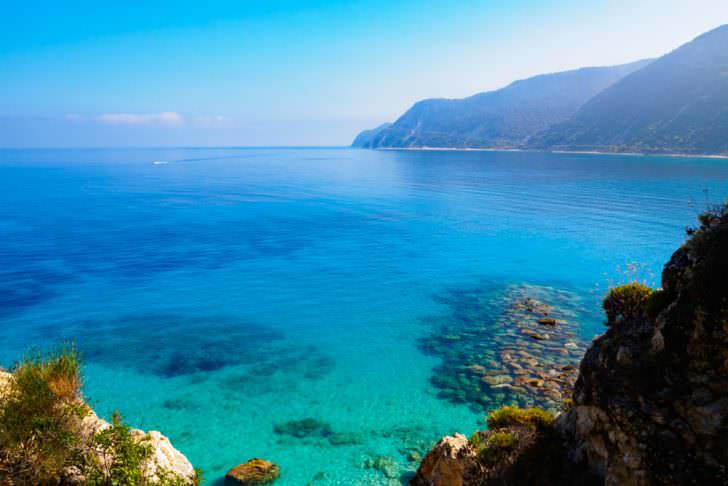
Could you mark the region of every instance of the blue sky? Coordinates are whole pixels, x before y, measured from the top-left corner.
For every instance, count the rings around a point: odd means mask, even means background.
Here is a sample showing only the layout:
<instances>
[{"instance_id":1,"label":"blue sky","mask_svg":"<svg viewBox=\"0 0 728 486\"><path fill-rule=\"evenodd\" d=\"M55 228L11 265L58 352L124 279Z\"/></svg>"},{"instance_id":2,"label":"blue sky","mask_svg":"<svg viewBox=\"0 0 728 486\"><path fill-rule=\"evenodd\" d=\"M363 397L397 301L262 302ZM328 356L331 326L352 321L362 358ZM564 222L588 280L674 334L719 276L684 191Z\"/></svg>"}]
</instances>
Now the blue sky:
<instances>
[{"instance_id":1,"label":"blue sky","mask_svg":"<svg viewBox=\"0 0 728 486\"><path fill-rule=\"evenodd\" d=\"M297 145L347 145L359 130L392 120L419 99L430 97L460 97L499 87L522 77L590 65L608 65L661 55L705 31L728 22L728 3L724 0L668 0L554 1L514 0L507 2L458 0L442 1L209 1L30 1L5 3L0 21L0 146Z\"/></svg>"}]
</instances>

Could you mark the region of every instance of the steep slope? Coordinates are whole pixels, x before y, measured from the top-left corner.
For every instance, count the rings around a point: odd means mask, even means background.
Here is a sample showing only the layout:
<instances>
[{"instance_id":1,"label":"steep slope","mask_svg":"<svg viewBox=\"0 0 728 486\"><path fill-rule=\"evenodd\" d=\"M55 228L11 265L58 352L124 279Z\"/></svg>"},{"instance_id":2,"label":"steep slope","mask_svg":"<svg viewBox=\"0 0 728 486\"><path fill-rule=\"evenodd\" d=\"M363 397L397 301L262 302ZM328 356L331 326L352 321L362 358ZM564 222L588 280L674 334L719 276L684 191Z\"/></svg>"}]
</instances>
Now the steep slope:
<instances>
[{"instance_id":1,"label":"steep slope","mask_svg":"<svg viewBox=\"0 0 728 486\"><path fill-rule=\"evenodd\" d=\"M532 141L532 147L577 150L684 152L701 153L728 153L728 24L704 34L619 81L586 103L571 120L553 127Z\"/></svg>"},{"instance_id":2,"label":"steep slope","mask_svg":"<svg viewBox=\"0 0 728 486\"><path fill-rule=\"evenodd\" d=\"M606 333L595 340L582 361L573 396L573 410L562 419L575 439L574 451L584 457L593 470L605 476L607 485L649 485L728 484L728 280L728 206L702 214L700 227L686 243L673 254L662 273L662 289L651 294L643 313L625 312L610 325Z\"/></svg>"},{"instance_id":3,"label":"steep slope","mask_svg":"<svg viewBox=\"0 0 728 486\"><path fill-rule=\"evenodd\" d=\"M393 125L390 123L385 123L373 129L363 131L359 133L353 142L351 146L358 147L365 147L369 146L376 137L383 131L387 129Z\"/></svg>"},{"instance_id":4,"label":"steep slope","mask_svg":"<svg viewBox=\"0 0 728 486\"><path fill-rule=\"evenodd\" d=\"M569 118L586 102L598 93L629 74L647 65L650 61L640 61L633 63L610 67L592 67L552 74L541 75L515 82L499 90L477 94L463 99L431 99L418 102L392 125L364 132L354 141L353 146L372 148L387 147L508 147L522 144L531 136Z\"/></svg>"}]
</instances>

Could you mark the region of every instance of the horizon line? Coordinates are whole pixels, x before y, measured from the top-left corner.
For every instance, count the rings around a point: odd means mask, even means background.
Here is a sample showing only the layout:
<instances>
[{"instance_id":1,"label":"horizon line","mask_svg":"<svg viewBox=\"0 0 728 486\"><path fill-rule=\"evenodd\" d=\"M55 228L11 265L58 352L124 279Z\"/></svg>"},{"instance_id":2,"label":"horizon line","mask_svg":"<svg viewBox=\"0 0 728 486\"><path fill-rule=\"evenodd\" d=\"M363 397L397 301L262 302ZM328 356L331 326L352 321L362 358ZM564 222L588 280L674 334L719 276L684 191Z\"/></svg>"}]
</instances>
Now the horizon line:
<instances>
[{"instance_id":1,"label":"horizon line","mask_svg":"<svg viewBox=\"0 0 728 486\"><path fill-rule=\"evenodd\" d=\"M66 147L50 146L24 146L12 147L8 146L4 147L0 146L0 150L126 150L149 149L184 149L188 150L203 149L330 149L353 148L360 149L349 145L199 145L195 146L177 145L131 145L127 146L80 146L76 147L70 146Z\"/></svg>"}]
</instances>

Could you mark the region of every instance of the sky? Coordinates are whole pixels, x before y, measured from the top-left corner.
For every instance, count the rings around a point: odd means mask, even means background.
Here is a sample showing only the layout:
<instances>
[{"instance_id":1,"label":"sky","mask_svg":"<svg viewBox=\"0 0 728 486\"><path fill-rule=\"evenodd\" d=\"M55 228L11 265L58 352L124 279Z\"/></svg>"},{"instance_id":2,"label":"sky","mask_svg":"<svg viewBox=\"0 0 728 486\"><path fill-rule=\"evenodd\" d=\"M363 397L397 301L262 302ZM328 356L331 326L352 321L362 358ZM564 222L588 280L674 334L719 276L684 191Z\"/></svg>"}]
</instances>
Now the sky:
<instances>
[{"instance_id":1,"label":"sky","mask_svg":"<svg viewBox=\"0 0 728 486\"><path fill-rule=\"evenodd\" d=\"M663 55L700 34L728 22L728 0L545 0L475 1L381 0L339 1L153 0L120 2L29 0L3 3L0 19L0 147L210 146L348 146L359 131L395 119L419 99L438 97L457 98L505 86L510 82L537 74L587 66L616 64Z\"/></svg>"}]
</instances>

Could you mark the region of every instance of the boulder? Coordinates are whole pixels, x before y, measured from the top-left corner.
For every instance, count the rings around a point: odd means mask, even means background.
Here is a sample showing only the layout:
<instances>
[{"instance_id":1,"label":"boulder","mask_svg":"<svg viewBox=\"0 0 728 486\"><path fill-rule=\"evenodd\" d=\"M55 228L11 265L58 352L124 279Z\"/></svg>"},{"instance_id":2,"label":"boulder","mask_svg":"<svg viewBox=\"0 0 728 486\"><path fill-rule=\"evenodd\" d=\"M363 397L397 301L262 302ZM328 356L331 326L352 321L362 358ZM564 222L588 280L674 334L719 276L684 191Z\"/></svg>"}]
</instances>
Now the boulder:
<instances>
[{"instance_id":1,"label":"boulder","mask_svg":"<svg viewBox=\"0 0 728 486\"><path fill-rule=\"evenodd\" d=\"M471 447L466 436L456 433L455 435L443 437L427 454L422 461L416 475L411 482L411 486L463 486L471 483L468 478L478 475L478 465L476 453Z\"/></svg>"},{"instance_id":2,"label":"boulder","mask_svg":"<svg viewBox=\"0 0 728 486\"><path fill-rule=\"evenodd\" d=\"M235 485L252 486L269 484L276 480L280 475L280 467L272 462L258 458L254 458L246 462L230 469L226 475L226 484Z\"/></svg>"}]
</instances>

